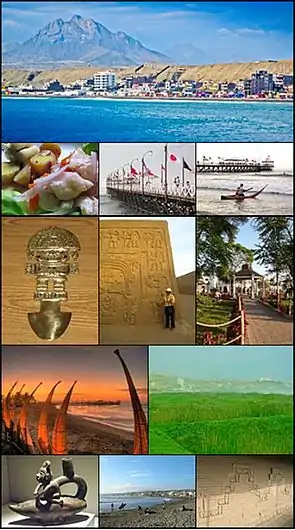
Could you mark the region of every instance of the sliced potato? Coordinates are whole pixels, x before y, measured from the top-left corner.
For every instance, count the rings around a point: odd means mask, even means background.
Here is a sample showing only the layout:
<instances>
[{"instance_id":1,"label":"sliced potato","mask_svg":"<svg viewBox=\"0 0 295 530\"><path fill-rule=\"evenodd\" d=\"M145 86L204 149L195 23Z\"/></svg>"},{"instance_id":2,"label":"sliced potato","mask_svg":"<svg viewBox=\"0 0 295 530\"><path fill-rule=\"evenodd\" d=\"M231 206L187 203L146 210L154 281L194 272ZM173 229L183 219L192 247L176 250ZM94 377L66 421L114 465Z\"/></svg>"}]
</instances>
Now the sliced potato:
<instances>
[{"instance_id":1,"label":"sliced potato","mask_svg":"<svg viewBox=\"0 0 295 530\"><path fill-rule=\"evenodd\" d=\"M20 170L20 165L18 165L12 162L3 162L2 165L1 171L2 175L1 176L1 180L3 185L8 185L12 183L15 176Z\"/></svg>"},{"instance_id":2,"label":"sliced potato","mask_svg":"<svg viewBox=\"0 0 295 530\"><path fill-rule=\"evenodd\" d=\"M38 146L34 145L31 146L26 148L25 148L17 152L17 156L19 161L23 163L27 163L30 159L40 151Z\"/></svg>"},{"instance_id":3,"label":"sliced potato","mask_svg":"<svg viewBox=\"0 0 295 530\"><path fill-rule=\"evenodd\" d=\"M48 155L41 152L37 154L30 159L29 162L33 173L39 176L41 176L45 173L49 172L50 169L52 165L56 164L56 158L55 156L51 151Z\"/></svg>"},{"instance_id":4,"label":"sliced potato","mask_svg":"<svg viewBox=\"0 0 295 530\"><path fill-rule=\"evenodd\" d=\"M32 145L29 147L25 147L25 148L18 151L14 146L15 144L9 144L11 145L5 149L5 154L9 161L22 164L26 164L29 159L37 153L39 152L39 147L34 145ZM16 144L17 145L22 145L20 144Z\"/></svg>"},{"instance_id":5,"label":"sliced potato","mask_svg":"<svg viewBox=\"0 0 295 530\"><path fill-rule=\"evenodd\" d=\"M25 148L31 147L35 145L31 143L10 143L9 146L9 148L11 148L17 151L19 151Z\"/></svg>"},{"instance_id":6,"label":"sliced potato","mask_svg":"<svg viewBox=\"0 0 295 530\"><path fill-rule=\"evenodd\" d=\"M61 154L62 151L60 146L58 144L54 143L42 143L40 147L40 151L48 150L50 151L55 155L57 160Z\"/></svg>"},{"instance_id":7,"label":"sliced potato","mask_svg":"<svg viewBox=\"0 0 295 530\"><path fill-rule=\"evenodd\" d=\"M31 180L31 175L32 173L31 166L28 164L18 172L15 176L13 180L15 182L22 185L27 187Z\"/></svg>"}]
</instances>

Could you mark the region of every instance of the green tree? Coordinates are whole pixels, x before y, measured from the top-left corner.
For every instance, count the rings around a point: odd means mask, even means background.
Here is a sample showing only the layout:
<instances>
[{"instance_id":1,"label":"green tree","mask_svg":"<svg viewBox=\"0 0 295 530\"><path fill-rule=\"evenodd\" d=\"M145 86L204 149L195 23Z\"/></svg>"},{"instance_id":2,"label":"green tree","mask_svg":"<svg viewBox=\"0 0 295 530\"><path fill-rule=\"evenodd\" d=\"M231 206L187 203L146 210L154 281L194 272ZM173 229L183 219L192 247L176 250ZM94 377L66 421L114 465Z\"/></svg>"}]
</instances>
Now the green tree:
<instances>
[{"instance_id":1,"label":"green tree","mask_svg":"<svg viewBox=\"0 0 295 530\"><path fill-rule=\"evenodd\" d=\"M234 256L236 252L235 241L240 225L247 221L247 217L223 217L201 216L197 218L196 237L197 252L196 261L196 272L198 280L203 274L212 275L216 275L222 270L229 270Z\"/></svg>"},{"instance_id":2,"label":"green tree","mask_svg":"<svg viewBox=\"0 0 295 530\"><path fill-rule=\"evenodd\" d=\"M275 273L276 277L277 295L279 300L279 275L285 273L289 275L293 280L294 274L293 251L294 244L293 235L293 218L280 216L278 217L258 217L253 220L253 223L258 235L259 241L257 247L254 251L254 256L259 263L265 265L271 273Z\"/></svg>"}]
</instances>

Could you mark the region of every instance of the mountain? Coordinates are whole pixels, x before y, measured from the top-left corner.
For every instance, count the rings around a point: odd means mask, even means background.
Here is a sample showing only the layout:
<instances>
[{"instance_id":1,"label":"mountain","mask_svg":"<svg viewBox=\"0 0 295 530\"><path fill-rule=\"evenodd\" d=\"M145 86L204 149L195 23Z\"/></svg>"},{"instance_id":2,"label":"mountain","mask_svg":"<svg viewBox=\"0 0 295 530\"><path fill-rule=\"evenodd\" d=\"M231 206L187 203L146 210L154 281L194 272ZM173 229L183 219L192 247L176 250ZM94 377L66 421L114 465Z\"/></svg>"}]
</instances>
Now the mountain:
<instances>
[{"instance_id":1,"label":"mountain","mask_svg":"<svg viewBox=\"0 0 295 530\"><path fill-rule=\"evenodd\" d=\"M10 44L3 49L2 62L6 65L20 65L24 66L53 64L60 63L64 64L71 63L86 64L94 66L126 66L139 65L143 63L173 63L172 59L156 51L146 48L139 41L120 31L116 33L109 31L106 27L90 18L86 19L77 14L67 21L59 18L48 24L33 37L22 43Z\"/></svg>"},{"instance_id":2,"label":"mountain","mask_svg":"<svg viewBox=\"0 0 295 530\"><path fill-rule=\"evenodd\" d=\"M261 378L255 381L223 380L225 379L209 380L200 380L189 378L185 378L173 376L168 376L156 374L150 374L150 392L154 393L158 393L162 392L166 393L173 392L192 392L233 393L249 393L272 394L284 394L289 395L293 393L293 389L292 382L286 381L276 381L270 378Z\"/></svg>"},{"instance_id":3,"label":"mountain","mask_svg":"<svg viewBox=\"0 0 295 530\"><path fill-rule=\"evenodd\" d=\"M214 57L207 52L197 47L191 43L180 43L173 46L166 51L167 55L173 57L177 64L186 65L200 65L207 64L214 61Z\"/></svg>"}]
</instances>

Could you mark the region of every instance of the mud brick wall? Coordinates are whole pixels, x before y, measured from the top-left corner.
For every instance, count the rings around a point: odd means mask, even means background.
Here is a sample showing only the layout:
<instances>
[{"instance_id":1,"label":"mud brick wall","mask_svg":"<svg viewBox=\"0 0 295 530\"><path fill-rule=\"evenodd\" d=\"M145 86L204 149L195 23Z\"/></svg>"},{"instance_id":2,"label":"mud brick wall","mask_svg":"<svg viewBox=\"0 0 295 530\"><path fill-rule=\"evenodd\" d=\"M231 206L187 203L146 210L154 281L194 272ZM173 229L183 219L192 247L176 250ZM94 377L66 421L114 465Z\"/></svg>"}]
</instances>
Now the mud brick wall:
<instances>
[{"instance_id":1,"label":"mud brick wall","mask_svg":"<svg viewBox=\"0 0 295 530\"><path fill-rule=\"evenodd\" d=\"M246 457L214 456L206 456L197 458L197 527L254 526L292 508L293 504L293 470L291 461L284 458L250 456Z\"/></svg>"}]
</instances>

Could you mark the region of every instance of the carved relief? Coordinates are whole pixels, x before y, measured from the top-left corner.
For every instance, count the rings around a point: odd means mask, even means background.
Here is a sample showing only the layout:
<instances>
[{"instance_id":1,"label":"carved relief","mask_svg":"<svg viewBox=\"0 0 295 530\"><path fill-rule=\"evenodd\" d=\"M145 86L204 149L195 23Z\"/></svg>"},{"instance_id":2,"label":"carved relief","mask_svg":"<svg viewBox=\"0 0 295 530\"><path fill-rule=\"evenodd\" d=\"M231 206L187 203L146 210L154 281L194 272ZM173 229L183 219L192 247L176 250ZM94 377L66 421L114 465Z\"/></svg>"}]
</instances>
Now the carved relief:
<instances>
[{"instance_id":1,"label":"carved relief","mask_svg":"<svg viewBox=\"0 0 295 530\"><path fill-rule=\"evenodd\" d=\"M172 258L169 241L168 228L166 223L159 224L154 221L139 222L135 221L115 221L102 221L100 225L100 288L101 324L122 325L126 324L131 325L139 324L144 325L160 324L163 318L160 303L164 292L168 285L176 292L176 282L173 273ZM147 225L151 225L151 229L146 229Z\"/></svg>"},{"instance_id":2,"label":"carved relief","mask_svg":"<svg viewBox=\"0 0 295 530\"><path fill-rule=\"evenodd\" d=\"M197 526L207 527L222 526L228 526L234 516L237 527L244 519L246 526L255 526L254 522L267 520L279 513L282 513L291 507L292 503L292 486L286 482L286 479L282 470L271 468L268 473L267 467L262 474L261 467L257 477L255 470L255 465L249 464L233 463L231 471L228 476L228 483L224 485L224 492L222 496L214 494L214 484L212 484L212 494L207 495L200 491L198 497L198 511L199 523ZM249 514L240 503L239 494L243 494L243 500L247 496L247 505L251 506L253 511L253 524L250 524Z\"/></svg>"}]
</instances>

